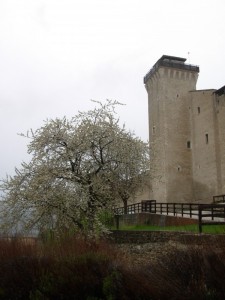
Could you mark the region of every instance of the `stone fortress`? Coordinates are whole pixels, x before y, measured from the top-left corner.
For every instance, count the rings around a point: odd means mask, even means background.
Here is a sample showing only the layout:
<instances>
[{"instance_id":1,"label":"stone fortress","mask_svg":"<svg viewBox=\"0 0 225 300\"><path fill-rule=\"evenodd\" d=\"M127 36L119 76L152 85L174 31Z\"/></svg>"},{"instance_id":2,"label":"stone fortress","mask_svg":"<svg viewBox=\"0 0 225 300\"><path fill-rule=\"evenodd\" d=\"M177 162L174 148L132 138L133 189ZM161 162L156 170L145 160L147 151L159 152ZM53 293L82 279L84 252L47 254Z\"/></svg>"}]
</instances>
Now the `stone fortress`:
<instances>
[{"instance_id":1,"label":"stone fortress","mask_svg":"<svg viewBox=\"0 0 225 300\"><path fill-rule=\"evenodd\" d=\"M150 199L154 199L158 202L188 202L211 203L214 195L225 194L225 86L219 89L196 90L196 85L199 71L199 67L185 63L186 59L178 57L163 55L155 64L144 78L144 82L148 95L149 121L149 135L151 159L150 173L151 175Z\"/></svg>"}]
</instances>

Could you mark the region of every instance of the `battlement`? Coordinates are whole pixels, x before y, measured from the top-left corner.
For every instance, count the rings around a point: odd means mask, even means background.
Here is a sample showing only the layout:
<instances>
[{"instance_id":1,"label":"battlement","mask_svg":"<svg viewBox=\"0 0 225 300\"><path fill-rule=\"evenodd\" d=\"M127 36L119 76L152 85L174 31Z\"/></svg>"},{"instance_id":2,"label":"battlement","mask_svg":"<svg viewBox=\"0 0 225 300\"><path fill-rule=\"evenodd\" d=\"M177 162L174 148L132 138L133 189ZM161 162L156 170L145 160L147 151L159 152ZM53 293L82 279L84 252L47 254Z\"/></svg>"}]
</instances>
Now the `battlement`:
<instances>
[{"instance_id":1,"label":"battlement","mask_svg":"<svg viewBox=\"0 0 225 300\"><path fill-rule=\"evenodd\" d=\"M165 67L178 69L185 70L193 72L199 72L199 66L189 64L185 64L186 59L184 58L177 57L173 56L163 55L154 65L146 75L144 78L144 84L146 84L146 83L151 76L161 67Z\"/></svg>"}]
</instances>

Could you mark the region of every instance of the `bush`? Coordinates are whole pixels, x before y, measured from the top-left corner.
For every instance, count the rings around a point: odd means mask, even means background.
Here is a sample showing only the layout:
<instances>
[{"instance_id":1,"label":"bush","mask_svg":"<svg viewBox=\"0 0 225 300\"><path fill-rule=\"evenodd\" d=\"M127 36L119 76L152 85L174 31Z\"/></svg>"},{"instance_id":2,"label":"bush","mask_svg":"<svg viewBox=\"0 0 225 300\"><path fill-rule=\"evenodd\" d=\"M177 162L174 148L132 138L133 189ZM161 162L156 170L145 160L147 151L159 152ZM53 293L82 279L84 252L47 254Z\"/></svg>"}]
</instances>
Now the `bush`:
<instances>
[{"instance_id":1,"label":"bush","mask_svg":"<svg viewBox=\"0 0 225 300\"><path fill-rule=\"evenodd\" d=\"M189 250L185 250L177 249L172 253L162 256L160 260L157 264L147 266L145 269L146 275L149 279L153 288L152 295L154 295L153 299L170 299L179 300L183 299L190 300L196 300L194 299L202 300L209 299L214 300L224 299L225 292L225 288L224 284L225 280L225 249L220 247L220 253L215 248L214 244L212 248L205 244L205 247L190 247Z\"/></svg>"},{"instance_id":2,"label":"bush","mask_svg":"<svg viewBox=\"0 0 225 300\"><path fill-rule=\"evenodd\" d=\"M217 246L217 250L208 247L204 248L193 248L188 251L177 249L174 254L162 256L157 264L149 260L148 264L131 265L118 250L106 241L92 241L79 238L64 237L60 239L56 239L43 243L39 241L32 243L19 239L7 240L0 240L0 299L26 299L35 300L44 299L49 300L54 299L111 300L133 300L186 299L224 299L225 291L225 249Z\"/></svg>"}]
</instances>

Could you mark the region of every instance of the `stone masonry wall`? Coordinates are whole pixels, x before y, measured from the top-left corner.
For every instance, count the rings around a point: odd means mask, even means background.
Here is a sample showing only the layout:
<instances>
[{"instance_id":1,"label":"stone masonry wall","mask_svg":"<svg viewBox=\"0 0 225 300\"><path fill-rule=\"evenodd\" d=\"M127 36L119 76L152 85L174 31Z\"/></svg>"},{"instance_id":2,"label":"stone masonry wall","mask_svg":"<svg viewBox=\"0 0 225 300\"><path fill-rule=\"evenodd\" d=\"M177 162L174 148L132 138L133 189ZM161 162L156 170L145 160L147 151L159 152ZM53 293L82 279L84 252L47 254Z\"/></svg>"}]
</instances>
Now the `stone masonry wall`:
<instances>
[{"instance_id":1,"label":"stone masonry wall","mask_svg":"<svg viewBox=\"0 0 225 300\"><path fill-rule=\"evenodd\" d=\"M116 230L112 232L111 237L113 241L119 244L130 244L134 243L134 244L157 243L165 243L173 241L174 242L189 245L206 245L215 244L218 239L225 244L225 235L221 235L199 234L193 234L185 232L161 231L130 231Z\"/></svg>"},{"instance_id":2,"label":"stone masonry wall","mask_svg":"<svg viewBox=\"0 0 225 300\"><path fill-rule=\"evenodd\" d=\"M214 245L218 244L214 238L207 235L190 234L185 232L159 231L132 231L114 230L110 236L111 242L113 242L121 252L126 259L133 265L147 264L151 261L158 262L163 255L172 255L179 249L187 251L193 247L204 247L208 244ZM170 216L160 215L148 213L141 213L137 214L125 215L119 216L119 226L126 225L146 224L159 226L174 225L180 225L197 224L199 220ZM225 246L225 236L221 236L224 241Z\"/></svg>"},{"instance_id":3,"label":"stone masonry wall","mask_svg":"<svg viewBox=\"0 0 225 300\"><path fill-rule=\"evenodd\" d=\"M128 225L134 225L139 224L139 225L143 224L147 225L164 226L174 226L181 225L179 226L185 225L198 224L198 220L196 219L185 218L173 216L161 215L156 214L152 213L140 213L136 214L131 214L123 215L119 216L119 226Z\"/></svg>"},{"instance_id":4,"label":"stone masonry wall","mask_svg":"<svg viewBox=\"0 0 225 300\"><path fill-rule=\"evenodd\" d=\"M176 255L180 251L199 251L202 253L211 249L212 252L220 253L221 249L224 249L225 243L225 235L194 234L183 232L150 231L113 231L111 237L112 240L120 251L124 259L125 259L133 266L147 265L150 263L161 263L164 256L168 257Z\"/></svg>"}]
</instances>

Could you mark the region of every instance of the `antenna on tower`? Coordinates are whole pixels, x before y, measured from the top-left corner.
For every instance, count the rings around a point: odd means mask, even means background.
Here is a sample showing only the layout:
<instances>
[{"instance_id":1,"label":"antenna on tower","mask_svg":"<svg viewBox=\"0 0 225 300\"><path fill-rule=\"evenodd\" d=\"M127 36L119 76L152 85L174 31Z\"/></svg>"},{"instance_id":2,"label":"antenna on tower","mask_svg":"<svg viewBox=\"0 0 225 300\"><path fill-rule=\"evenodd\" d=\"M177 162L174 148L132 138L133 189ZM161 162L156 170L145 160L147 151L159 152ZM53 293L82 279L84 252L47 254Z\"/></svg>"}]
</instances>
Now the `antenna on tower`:
<instances>
[{"instance_id":1,"label":"antenna on tower","mask_svg":"<svg viewBox=\"0 0 225 300\"><path fill-rule=\"evenodd\" d=\"M190 52L188 52L188 62L190 65Z\"/></svg>"}]
</instances>

